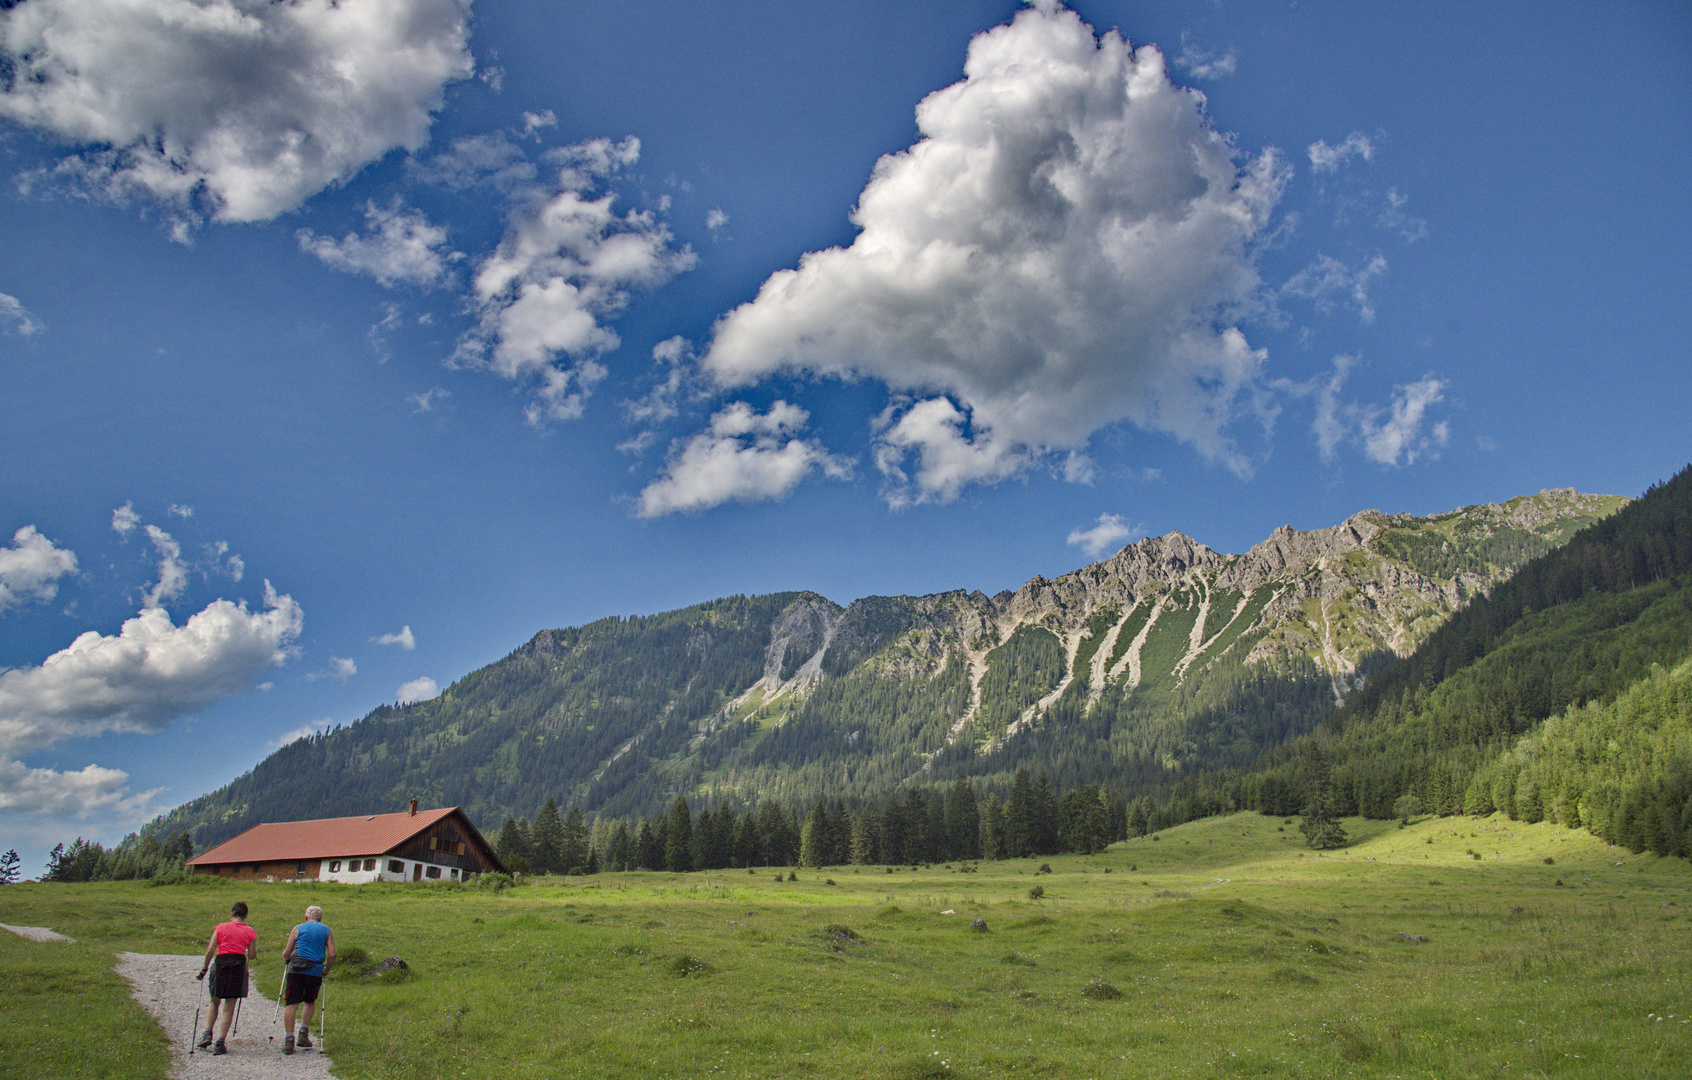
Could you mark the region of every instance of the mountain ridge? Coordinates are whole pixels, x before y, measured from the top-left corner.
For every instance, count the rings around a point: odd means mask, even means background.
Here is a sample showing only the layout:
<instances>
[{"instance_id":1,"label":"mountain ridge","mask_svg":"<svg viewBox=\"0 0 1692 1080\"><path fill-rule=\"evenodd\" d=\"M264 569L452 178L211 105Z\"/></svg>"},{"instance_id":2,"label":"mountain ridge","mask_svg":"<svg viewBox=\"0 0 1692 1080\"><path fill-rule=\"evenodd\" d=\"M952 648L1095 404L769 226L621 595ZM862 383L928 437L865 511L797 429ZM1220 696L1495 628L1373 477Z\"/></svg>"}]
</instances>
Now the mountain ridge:
<instances>
[{"instance_id":1,"label":"mountain ridge","mask_svg":"<svg viewBox=\"0 0 1692 1080\"><path fill-rule=\"evenodd\" d=\"M1319 722L1384 656L1405 655L1464 603L1629 500L1559 489L1424 517L1364 510L1322 530L1277 529L1243 555L1222 554L1180 532L1147 538L1057 578L1036 577L994 596L959 589L917 597L865 596L843 606L812 591L726 598L674 611L540 631L504 659L465 675L429 702L378 708L356 723L281 748L240 779L172 811L167 828L191 827L202 845L259 821L353 813L414 797L464 806L483 821L532 812L548 796L612 816L647 812L679 794L707 801L864 797L893 787L970 775L1001 787L1019 764L1038 763L1060 777L1132 788L1197 767L1244 760Z\"/></svg>"}]
</instances>

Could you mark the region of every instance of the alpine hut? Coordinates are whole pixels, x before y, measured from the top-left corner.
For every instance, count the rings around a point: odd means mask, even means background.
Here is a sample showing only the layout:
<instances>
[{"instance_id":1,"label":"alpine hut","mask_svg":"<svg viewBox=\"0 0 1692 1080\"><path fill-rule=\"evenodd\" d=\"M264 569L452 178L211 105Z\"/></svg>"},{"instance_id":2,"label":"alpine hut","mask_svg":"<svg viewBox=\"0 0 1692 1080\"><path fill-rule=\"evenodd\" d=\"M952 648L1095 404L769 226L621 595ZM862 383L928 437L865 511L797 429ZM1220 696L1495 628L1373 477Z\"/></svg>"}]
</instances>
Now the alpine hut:
<instances>
[{"instance_id":1,"label":"alpine hut","mask_svg":"<svg viewBox=\"0 0 1692 1080\"><path fill-rule=\"evenodd\" d=\"M330 881L356 884L377 881L462 881L487 871L509 872L495 851L459 807L419 811L415 798L405 812L291 822L260 824L188 861L194 873L251 881Z\"/></svg>"}]
</instances>

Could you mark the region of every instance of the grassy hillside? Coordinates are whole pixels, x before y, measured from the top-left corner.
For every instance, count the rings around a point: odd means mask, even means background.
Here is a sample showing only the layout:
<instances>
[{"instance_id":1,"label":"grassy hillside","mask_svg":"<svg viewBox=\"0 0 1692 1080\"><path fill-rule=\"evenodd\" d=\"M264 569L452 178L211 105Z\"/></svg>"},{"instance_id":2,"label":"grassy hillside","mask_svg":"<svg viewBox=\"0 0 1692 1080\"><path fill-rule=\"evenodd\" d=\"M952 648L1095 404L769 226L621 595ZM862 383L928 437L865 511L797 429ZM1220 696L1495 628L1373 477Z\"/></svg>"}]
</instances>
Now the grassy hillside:
<instances>
[{"instance_id":1,"label":"grassy hillside","mask_svg":"<svg viewBox=\"0 0 1692 1080\"><path fill-rule=\"evenodd\" d=\"M1563 827L1491 818L1388 823L1348 819L1354 846L1317 856L1282 819L1240 813L1174 828L1091 855L993 864L802 869L794 882L772 871L553 879L496 894L441 886L209 885L150 888L131 883L0 888L0 922L51 926L79 938L77 945L44 945L0 935L0 967L13 977L0 1001L0 1047L11 1075L163 1078L165 1049L109 970L116 951L193 953L236 897L251 903L264 960L257 985L271 987L281 937L304 903L321 903L342 947L407 958L412 977L390 984L343 969L329 985L330 1045L340 1077L400 1080L495 1074L508 1078L1141 1076L1670 1078L1692 1074L1692 1032L1683 989L1692 973L1692 885L1682 861L1630 855ZM262 1044L269 1013L256 997L243 1018L242 1039ZM66 1014L100 1021L67 1026Z\"/></svg>"}]
</instances>

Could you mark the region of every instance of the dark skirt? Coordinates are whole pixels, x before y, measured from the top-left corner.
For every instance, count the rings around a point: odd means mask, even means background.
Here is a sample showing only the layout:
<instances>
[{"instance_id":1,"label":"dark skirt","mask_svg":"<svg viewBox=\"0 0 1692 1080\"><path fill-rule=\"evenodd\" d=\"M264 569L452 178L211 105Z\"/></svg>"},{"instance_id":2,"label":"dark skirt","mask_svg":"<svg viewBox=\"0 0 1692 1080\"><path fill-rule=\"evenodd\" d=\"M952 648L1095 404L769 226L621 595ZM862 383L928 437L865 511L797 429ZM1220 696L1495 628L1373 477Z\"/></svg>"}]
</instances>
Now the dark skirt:
<instances>
[{"instance_id":1,"label":"dark skirt","mask_svg":"<svg viewBox=\"0 0 1692 1080\"><path fill-rule=\"evenodd\" d=\"M236 999L248 996L248 974L246 958L243 954L221 954L217 956L211 977L210 996L219 999Z\"/></svg>"}]
</instances>

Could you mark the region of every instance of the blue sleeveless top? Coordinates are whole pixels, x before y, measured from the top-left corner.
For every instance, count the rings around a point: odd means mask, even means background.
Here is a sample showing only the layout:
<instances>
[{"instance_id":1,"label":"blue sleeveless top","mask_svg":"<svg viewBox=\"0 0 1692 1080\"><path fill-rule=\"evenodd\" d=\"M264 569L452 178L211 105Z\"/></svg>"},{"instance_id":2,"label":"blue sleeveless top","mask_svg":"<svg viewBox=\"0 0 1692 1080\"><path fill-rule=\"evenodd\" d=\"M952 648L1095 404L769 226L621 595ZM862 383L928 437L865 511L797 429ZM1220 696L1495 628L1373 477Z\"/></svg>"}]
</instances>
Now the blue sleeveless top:
<instances>
[{"instance_id":1,"label":"blue sleeveless top","mask_svg":"<svg viewBox=\"0 0 1692 1080\"><path fill-rule=\"evenodd\" d=\"M323 962L330 933L329 928L320 921L309 920L296 927L295 946L294 952L297 957L316 961L315 965L302 974L322 976L324 972Z\"/></svg>"}]
</instances>

